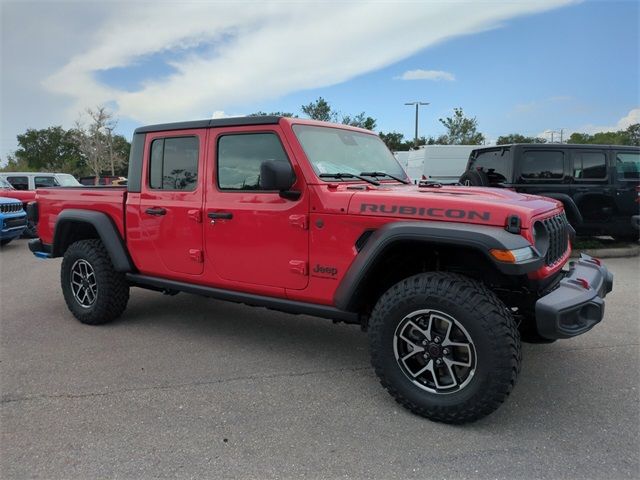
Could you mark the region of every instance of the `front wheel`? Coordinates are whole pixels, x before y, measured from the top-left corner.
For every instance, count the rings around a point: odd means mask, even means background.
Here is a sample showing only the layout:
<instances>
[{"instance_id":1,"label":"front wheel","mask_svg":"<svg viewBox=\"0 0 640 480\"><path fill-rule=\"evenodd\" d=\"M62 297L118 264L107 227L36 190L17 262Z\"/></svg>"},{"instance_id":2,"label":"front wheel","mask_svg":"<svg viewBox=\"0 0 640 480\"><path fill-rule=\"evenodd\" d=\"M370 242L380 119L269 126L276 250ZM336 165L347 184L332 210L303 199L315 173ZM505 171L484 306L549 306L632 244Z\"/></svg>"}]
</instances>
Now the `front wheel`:
<instances>
[{"instance_id":1,"label":"front wheel","mask_svg":"<svg viewBox=\"0 0 640 480\"><path fill-rule=\"evenodd\" d=\"M474 421L489 414L499 407L513 388L520 369L521 357L520 339L516 325L507 307L484 285L461 275L442 272L418 274L400 282L388 290L376 304L369 323L370 346L373 366L382 384L397 401L411 411L432 420L456 424Z\"/></svg>"},{"instance_id":2,"label":"front wheel","mask_svg":"<svg viewBox=\"0 0 640 480\"><path fill-rule=\"evenodd\" d=\"M61 270L61 284L64 297L70 311L80 322L93 325L106 323L120 316L125 310L129 297L129 286L124 274L115 271L108 253L100 240L94 239L78 241L69 246L64 255Z\"/></svg>"}]
</instances>

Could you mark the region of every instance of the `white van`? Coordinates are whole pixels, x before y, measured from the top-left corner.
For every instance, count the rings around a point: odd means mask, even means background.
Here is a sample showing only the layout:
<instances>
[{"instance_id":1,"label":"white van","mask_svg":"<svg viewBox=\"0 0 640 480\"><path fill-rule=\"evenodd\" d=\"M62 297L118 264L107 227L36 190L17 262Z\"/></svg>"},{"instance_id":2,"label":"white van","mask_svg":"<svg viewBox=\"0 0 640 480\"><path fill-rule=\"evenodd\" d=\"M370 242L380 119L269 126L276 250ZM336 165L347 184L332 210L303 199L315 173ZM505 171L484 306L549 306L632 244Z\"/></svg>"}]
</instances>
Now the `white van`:
<instances>
[{"instance_id":1,"label":"white van","mask_svg":"<svg viewBox=\"0 0 640 480\"><path fill-rule=\"evenodd\" d=\"M416 183L420 181L423 175L430 181L445 183L456 183L465 170L471 151L478 148L478 145L424 145L415 150L408 152L408 156L402 155L399 159L406 171L410 178Z\"/></svg>"}]
</instances>

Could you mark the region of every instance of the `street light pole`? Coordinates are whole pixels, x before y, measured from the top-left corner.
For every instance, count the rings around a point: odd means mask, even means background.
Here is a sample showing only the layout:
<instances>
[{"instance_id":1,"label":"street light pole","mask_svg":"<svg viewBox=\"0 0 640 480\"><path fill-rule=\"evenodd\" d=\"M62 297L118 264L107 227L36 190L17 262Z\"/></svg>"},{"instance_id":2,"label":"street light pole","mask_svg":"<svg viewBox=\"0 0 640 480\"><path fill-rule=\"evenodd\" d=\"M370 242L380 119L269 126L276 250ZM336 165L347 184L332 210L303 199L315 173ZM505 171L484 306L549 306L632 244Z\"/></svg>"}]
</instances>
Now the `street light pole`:
<instances>
[{"instance_id":1,"label":"street light pole","mask_svg":"<svg viewBox=\"0 0 640 480\"><path fill-rule=\"evenodd\" d=\"M407 105L415 105L415 130L414 147L417 148L418 140L418 134L419 112L419 106L423 105L424 106L429 105L429 102L424 102L416 101L414 102L408 102L404 104Z\"/></svg>"}]
</instances>

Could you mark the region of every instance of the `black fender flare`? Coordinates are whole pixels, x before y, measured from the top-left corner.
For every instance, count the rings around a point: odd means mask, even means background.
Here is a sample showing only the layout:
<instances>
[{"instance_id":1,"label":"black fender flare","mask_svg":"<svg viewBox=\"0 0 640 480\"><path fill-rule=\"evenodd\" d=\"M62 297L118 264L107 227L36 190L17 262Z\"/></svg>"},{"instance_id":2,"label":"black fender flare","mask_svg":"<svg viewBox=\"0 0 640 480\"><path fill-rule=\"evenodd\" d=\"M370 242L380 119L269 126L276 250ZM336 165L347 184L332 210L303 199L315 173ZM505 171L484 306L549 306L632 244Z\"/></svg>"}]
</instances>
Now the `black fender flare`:
<instances>
[{"instance_id":1,"label":"black fender flare","mask_svg":"<svg viewBox=\"0 0 640 480\"><path fill-rule=\"evenodd\" d=\"M68 209L62 211L57 218L54 232L52 250L52 257L59 257L63 255L66 248L66 236L69 235L69 228L74 224L81 223L90 224L96 231L100 239L108 252L115 270L121 272L129 272L136 271L128 253L124 242L117 228L109 216L102 212L77 209Z\"/></svg>"},{"instance_id":2,"label":"black fender flare","mask_svg":"<svg viewBox=\"0 0 640 480\"><path fill-rule=\"evenodd\" d=\"M567 194L562 193L550 192L543 192L534 194L554 199L562 202L568 217L573 220L572 224L573 223L577 226L583 224L583 219L578 207L572 197Z\"/></svg>"},{"instance_id":3,"label":"black fender flare","mask_svg":"<svg viewBox=\"0 0 640 480\"><path fill-rule=\"evenodd\" d=\"M512 250L532 246L522 235L510 233L499 227L480 225L422 221L423 222L395 222L387 224L373 232L345 274L334 296L334 303L337 308L347 311L353 310L369 272L373 269L378 259L384 254L386 249L399 241L421 241L425 243L472 248L483 254L502 273L508 275L523 275L538 269L544 264L544 257L537 257L515 264L499 262L488 253L492 249Z\"/></svg>"}]
</instances>

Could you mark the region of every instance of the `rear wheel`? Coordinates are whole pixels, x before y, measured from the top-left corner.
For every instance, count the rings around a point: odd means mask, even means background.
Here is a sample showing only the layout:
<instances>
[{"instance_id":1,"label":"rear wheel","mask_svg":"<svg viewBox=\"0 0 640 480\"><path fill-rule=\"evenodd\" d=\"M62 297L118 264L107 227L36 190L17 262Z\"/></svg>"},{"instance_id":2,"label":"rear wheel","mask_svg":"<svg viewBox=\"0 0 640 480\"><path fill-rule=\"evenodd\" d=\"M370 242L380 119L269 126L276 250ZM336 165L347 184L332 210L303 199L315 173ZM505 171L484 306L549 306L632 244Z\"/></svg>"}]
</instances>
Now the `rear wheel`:
<instances>
[{"instance_id":1,"label":"rear wheel","mask_svg":"<svg viewBox=\"0 0 640 480\"><path fill-rule=\"evenodd\" d=\"M76 241L66 251L63 259L61 271L61 284L65 300L69 309L77 319L83 323L94 325L106 323L120 316L125 309L129 298L129 286L124 274L115 271L107 251L99 239Z\"/></svg>"},{"instance_id":2,"label":"rear wheel","mask_svg":"<svg viewBox=\"0 0 640 480\"><path fill-rule=\"evenodd\" d=\"M504 304L482 284L460 275L442 272L420 274L406 279L395 285L382 296L375 307L369 323L369 333L372 363L381 383L398 402L416 414L438 421L449 423L463 423L477 420L494 411L506 398L514 386L521 363L520 339L514 320Z\"/></svg>"},{"instance_id":3,"label":"rear wheel","mask_svg":"<svg viewBox=\"0 0 640 480\"><path fill-rule=\"evenodd\" d=\"M4 239L0 240L0 246L4 246L6 245L14 239L12 238L7 238L9 239Z\"/></svg>"}]
</instances>

